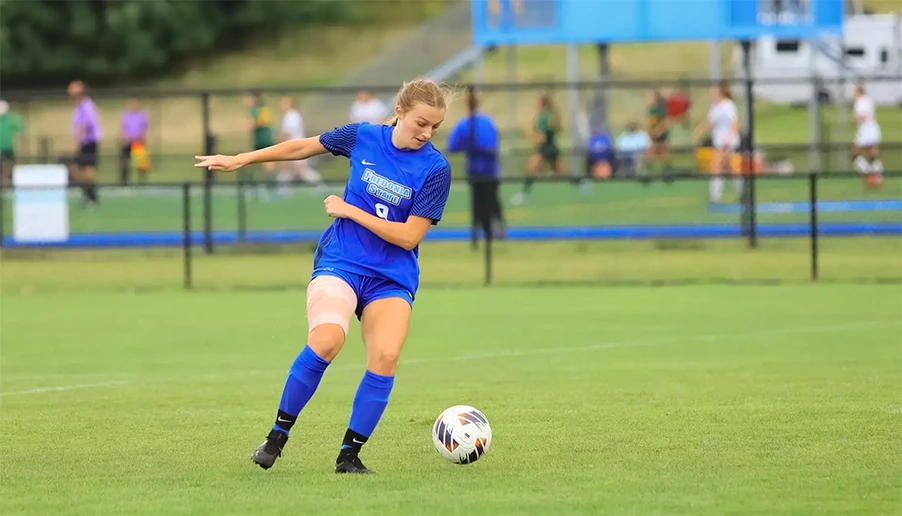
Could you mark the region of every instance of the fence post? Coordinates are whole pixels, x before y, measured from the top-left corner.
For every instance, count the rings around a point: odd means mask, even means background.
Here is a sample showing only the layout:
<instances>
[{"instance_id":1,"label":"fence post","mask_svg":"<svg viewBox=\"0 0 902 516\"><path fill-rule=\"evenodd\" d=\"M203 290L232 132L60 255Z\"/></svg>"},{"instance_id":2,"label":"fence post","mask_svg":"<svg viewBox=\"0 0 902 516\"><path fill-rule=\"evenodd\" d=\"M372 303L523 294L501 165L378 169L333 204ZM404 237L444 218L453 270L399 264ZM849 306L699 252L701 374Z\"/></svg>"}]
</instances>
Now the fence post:
<instances>
[{"instance_id":1,"label":"fence post","mask_svg":"<svg viewBox=\"0 0 902 516\"><path fill-rule=\"evenodd\" d=\"M244 183L243 179L239 178L236 180L237 190L237 204L238 240L242 243L246 240L247 224L246 204Z\"/></svg>"},{"instance_id":2,"label":"fence post","mask_svg":"<svg viewBox=\"0 0 902 516\"><path fill-rule=\"evenodd\" d=\"M212 182L206 180L203 185L204 230L204 248L206 254L212 254L214 250L213 247L213 239L212 235L213 231L212 216Z\"/></svg>"},{"instance_id":3,"label":"fence post","mask_svg":"<svg viewBox=\"0 0 902 516\"><path fill-rule=\"evenodd\" d=\"M215 177L213 171L207 168L204 174L203 204L204 208L204 248L206 254L213 254L213 241L212 234L213 230L212 187ZM202 110L204 145L204 151L205 155L211 155L215 154L215 138L211 132L210 121L210 96L208 92L202 92Z\"/></svg>"},{"instance_id":4,"label":"fence post","mask_svg":"<svg viewBox=\"0 0 902 516\"><path fill-rule=\"evenodd\" d=\"M820 78L816 75L816 71L814 67L815 57L815 53L811 52L812 58L811 96L808 108L809 141L808 156L808 170L821 170L819 145L823 141L820 132L821 127L820 112L821 99L820 98L822 89Z\"/></svg>"},{"instance_id":5,"label":"fence post","mask_svg":"<svg viewBox=\"0 0 902 516\"><path fill-rule=\"evenodd\" d=\"M819 259L818 252L818 231L817 208L817 184L818 174L815 170L809 173L809 192L810 214L810 231L811 253L811 281L818 281L819 276L818 263Z\"/></svg>"},{"instance_id":6,"label":"fence post","mask_svg":"<svg viewBox=\"0 0 902 516\"><path fill-rule=\"evenodd\" d=\"M44 163L51 163L52 147L51 142L49 138L45 137L38 138L38 156L39 162Z\"/></svg>"},{"instance_id":7,"label":"fence post","mask_svg":"<svg viewBox=\"0 0 902 516\"><path fill-rule=\"evenodd\" d=\"M4 177L0 177L0 248L4 247L5 235L5 216L4 218L5 205L4 201L6 181Z\"/></svg>"},{"instance_id":8,"label":"fence post","mask_svg":"<svg viewBox=\"0 0 902 516\"><path fill-rule=\"evenodd\" d=\"M746 110L747 126L747 145L745 149L748 159L747 185L743 189L742 227L747 232L749 248L754 248L758 246L757 237L755 172L754 115L754 81L752 76L751 59L751 43L749 39L741 41L743 66L745 77ZM743 151L741 144L739 151Z\"/></svg>"},{"instance_id":9,"label":"fence post","mask_svg":"<svg viewBox=\"0 0 902 516\"><path fill-rule=\"evenodd\" d=\"M184 183L182 187L183 209L183 255L184 269L183 284L185 289L192 289L192 239L191 216L191 200L190 183Z\"/></svg>"},{"instance_id":10,"label":"fence post","mask_svg":"<svg viewBox=\"0 0 902 516\"><path fill-rule=\"evenodd\" d=\"M485 278L484 285L487 286L491 285L492 281L492 250L493 232L490 226L485 233Z\"/></svg>"}]
</instances>

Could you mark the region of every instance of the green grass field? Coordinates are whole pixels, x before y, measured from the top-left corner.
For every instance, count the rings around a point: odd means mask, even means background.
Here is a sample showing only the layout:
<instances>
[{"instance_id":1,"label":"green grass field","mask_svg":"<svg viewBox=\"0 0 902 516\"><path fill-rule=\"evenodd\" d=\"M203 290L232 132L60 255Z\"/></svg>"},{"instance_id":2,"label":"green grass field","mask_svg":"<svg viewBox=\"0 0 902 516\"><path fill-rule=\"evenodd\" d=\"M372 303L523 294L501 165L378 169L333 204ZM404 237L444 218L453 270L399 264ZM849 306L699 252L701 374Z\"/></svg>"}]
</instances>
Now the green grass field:
<instances>
[{"instance_id":1,"label":"green grass field","mask_svg":"<svg viewBox=\"0 0 902 516\"><path fill-rule=\"evenodd\" d=\"M379 472L374 478L338 478L330 471L364 362L355 322L347 348L328 372L277 468L264 472L250 463L249 454L268 430L288 365L305 341L304 290L313 258L310 246L220 248L210 257L195 249L192 292L182 291L183 263L180 249L92 251L6 250L0 263L0 514L90 513L309 513L614 514L895 514L902 506L902 290L902 242L896 237L821 238L819 260L822 284L811 284L809 239L766 239L752 252L743 240L499 242L494 246L494 287L483 288L483 255L463 243L425 243L421 250L422 286L391 406L364 454L368 465ZM604 183L585 199L570 185L539 185L530 206L507 210L512 224L715 222L722 219L705 211L705 181L670 186ZM489 416L494 432L493 448L474 466L458 467L445 463L431 445L430 427L441 409L461 402L477 406ZM108 197L98 212L73 211L73 231L178 230L178 197ZM317 198L300 194L288 201L249 201L249 229L318 228L327 223ZM805 181L762 182L761 196L771 200L804 200ZM466 191L455 188L445 221L450 226L467 225ZM823 180L822 198L846 199L861 184L856 180ZM216 228L234 227L229 196L215 196ZM898 212L833 215L842 220L898 220ZM897 198L899 185L888 183L876 196ZM770 221L801 221L800 214Z\"/></svg>"},{"instance_id":2,"label":"green grass field","mask_svg":"<svg viewBox=\"0 0 902 516\"><path fill-rule=\"evenodd\" d=\"M304 343L303 292L131 292L97 284L46 292L17 290L6 261L3 276L0 448L0 512L5 514L92 513L141 514L305 513L316 514L897 514L902 507L902 361L899 285L698 286L663 288L423 288L389 408L362 456L377 475L366 478L336 477L331 470L363 367L363 350L355 323L345 351L331 366L275 469L264 471L251 464L249 454L269 429L288 366ZM431 425L441 410L462 402L483 409L493 426L494 442L486 456L470 467L445 464L431 444ZM145 261L144 279L160 275L152 261Z\"/></svg>"},{"instance_id":3,"label":"green grass field","mask_svg":"<svg viewBox=\"0 0 902 516\"><path fill-rule=\"evenodd\" d=\"M493 286L484 287L484 255L462 242L425 242L421 248L422 282L390 406L362 457L378 474L364 478L337 477L331 470L364 366L364 347L355 321L345 349L327 373L275 469L264 471L251 464L250 454L270 429L288 367L305 342L304 292L314 255L310 245L218 247L212 256L194 247L191 291L184 290L182 249L59 250L3 249L0 253L0 514L712 514L900 514L902 507L902 244L897 235L819 239L819 283L811 282L811 244L808 238L762 238L754 251L742 239L694 240L495 242L493 249ZM512 227L736 223L738 216L709 213L706 180L661 184L597 183L590 196L567 184L538 184L528 206L505 208ZM163 78L151 86L221 86L330 84L404 34L373 31L348 40L348 27L285 35L274 50L264 46L195 66L186 76ZM180 189L141 190L104 188L101 208L85 212L73 191L69 223L73 232L181 231L183 222ZM151 102L154 182L198 181L192 157L202 143L200 102L194 97ZM443 461L431 443L432 423L442 410L459 403L484 410L494 429L493 446L477 464L456 467ZM673 78L708 70L704 44L619 46L611 54L618 76ZM321 206L324 193L298 187L291 198L258 199L246 192L247 230L318 230L330 223ZM758 103L756 139L765 144L808 144L806 111ZM66 149L70 105L51 101L32 104L26 118L33 151L38 136L51 137L56 153ZM820 200L902 199L902 178L893 175L879 191L865 190L859 178L822 178L818 187ZM214 97L211 118L223 152L245 151L240 97ZM504 151L526 147L517 131L533 111L535 91L517 95L515 119L509 121L507 94L485 95L485 105L510 132ZM546 80L564 66L562 47L526 48L519 52L520 80ZM757 182L758 202L808 201L807 177ZM213 228L238 229L237 186L228 184L213 190ZM468 190L455 182L441 226L466 227L470 222ZM820 213L820 222L902 222L902 212ZM641 90L614 92L612 117L618 125L641 109ZM115 152L115 126L120 100L103 100L104 153ZM885 141L902 141L902 113L880 110ZM327 158L316 165L326 178L339 181L347 175L347 161ZM807 223L807 213L759 214L760 223ZM525 156L513 153L502 162L506 176L519 177L525 169ZM103 157L99 176L104 183L117 179L117 157ZM193 189L192 227L203 228L202 193ZM486 63L488 80L503 80L503 54ZM883 153L887 170L902 170L902 148ZM12 233L11 193L4 192L3 232ZM316 54L337 44L348 51L319 64ZM837 153L821 170L848 170L848 161ZM800 172L808 169L806 152L787 156ZM309 120L311 133L343 121ZM501 189L505 202L520 186L512 182ZM591 48L582 48L583 66L593 65ZM824 109L827 126L835 126L836 110ZM455 175L463 176L463 162L453 157ZM428 0L437 10L446 0ZM725 201L735 200L728 183ZM457 103L448 122L461 114Z\"/></svg>"}]
</instances>

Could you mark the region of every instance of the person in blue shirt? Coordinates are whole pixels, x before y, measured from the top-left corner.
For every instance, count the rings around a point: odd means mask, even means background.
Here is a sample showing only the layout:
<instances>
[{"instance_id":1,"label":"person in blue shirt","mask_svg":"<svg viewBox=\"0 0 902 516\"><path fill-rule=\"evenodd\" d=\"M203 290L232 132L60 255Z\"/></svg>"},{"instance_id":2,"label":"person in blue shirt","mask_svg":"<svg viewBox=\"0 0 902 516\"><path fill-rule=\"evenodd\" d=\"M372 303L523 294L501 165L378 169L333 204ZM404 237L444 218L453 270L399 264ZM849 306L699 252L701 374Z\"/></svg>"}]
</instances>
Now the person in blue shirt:
<instances>
[{"instance_id":1,"label":"person in blue shirt","mask_svg":"<svg viewBox=\"0 0 902 516\"><path fill-rule=\"evenodd\" d=\"M606 131L600 131L593 134L589 139L587 143L586 167L585 173L587 178L600 179L606 179L612 176L614 157L614 152L612 139L610 133Z\"/></svg>"},{"instance_id":2,"label":"person in blue shirt","mask_svg":"<svg viewBox=\"0 0 902 516\"><path fill-rule=\"evenodd\" d=\"M429 228L440 221L450 191L451 171L447 160L430 142L443 121L446 110L446 89L430 80L416 80L405 84L398 94L394 117L385 126L354 122L311 138L288 141L237 156L197 156L196 166L228 172L250 164L305 159L328 152L350 159L350 172L343 198L332 195L324 200L326 214L336 219L321 237L314 256L314 268L307 292L308 342L290 367L274 424L264 443L253 451L252 461L267 470L280 456L300 412L313 395L325 371L345 342L352 314L359 318L367 355L365 373L354 398L350 420L335 466L336 473L372 473L360 460L359 452L372 434L387 405L394 382L394 374L405 337L419 281L418 246Z\"/></svg>"},{"instance_id":3,"label":"person in blue shirt","mask_svg":"<svg viewBox=\"0 0 902 516\"><path fill-rule=\"evenodd\" d=\"M492 236L504 236L504 222L499 193L500 173L499 152L499 134L495 124L491 117L479 111L479 103L476 93L471 88L467 100L469 114L455 125L448 138L447 152L465 152L467 177L471 188L471 240L473 249L477 248L478 234L477 228L481 227L487 239L491 231Z\"/></svg>"}]
</instances>

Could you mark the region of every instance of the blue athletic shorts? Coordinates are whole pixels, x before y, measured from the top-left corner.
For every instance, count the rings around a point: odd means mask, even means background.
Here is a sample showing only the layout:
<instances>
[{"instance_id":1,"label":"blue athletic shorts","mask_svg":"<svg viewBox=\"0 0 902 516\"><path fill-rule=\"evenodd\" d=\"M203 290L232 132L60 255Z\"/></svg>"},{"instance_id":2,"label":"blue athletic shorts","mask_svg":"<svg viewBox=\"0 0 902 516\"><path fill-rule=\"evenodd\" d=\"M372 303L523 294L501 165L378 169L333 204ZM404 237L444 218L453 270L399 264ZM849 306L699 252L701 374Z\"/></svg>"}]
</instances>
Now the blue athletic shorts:
<instances>
[{"instance_id":1,"label":"blue athletic shorts","mask_svg":"<svg viewBox=\"0 0 902 516\"><path fill-rule=\"evenodd\" d=\"M406 300L412 307L414 298L412 293L397 283L391 280L362 275L341 270L331 267L314 269L311 279L324 275L337 277L346 282L353 290L357 297L357 306L355 310L358 320L362 317L363 309L372 302L381 299L396 297Z\"/></svg>"}]
</instances>

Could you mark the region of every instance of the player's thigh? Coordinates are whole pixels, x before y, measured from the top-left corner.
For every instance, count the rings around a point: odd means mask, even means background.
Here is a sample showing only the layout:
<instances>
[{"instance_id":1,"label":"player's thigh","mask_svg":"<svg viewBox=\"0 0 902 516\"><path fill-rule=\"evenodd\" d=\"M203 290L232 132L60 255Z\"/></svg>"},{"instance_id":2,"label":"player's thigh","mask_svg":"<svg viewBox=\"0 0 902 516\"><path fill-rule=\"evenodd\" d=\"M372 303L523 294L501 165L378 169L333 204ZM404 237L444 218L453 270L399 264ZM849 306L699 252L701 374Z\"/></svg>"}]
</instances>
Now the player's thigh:
<instances>
[{"instance_id":1,"label":"player's thigh","mask_svg":"<svg viewBox=\"0 0 902 516\"><path fill-rule=\"evenodd\" d=\"M529 158L527 164L528 172L537 176L543 163L543 158L541 154L535 151Z\"/></svg>"},{"instance_id":2,"label":"player's thigh","mask_svg":"<svg viewBox=\"0 0 902 516\"><path fill-rule=\"evenodd\" d=\"M308 284L307 295L308 345L324 360L331 361L338 353L345 342L350 322L357 305L357 297L353 288L344 280L335 276L321 275L315 278Z\"/></svg>"},{"instance_id":3,"label":"player's thigh","mask_svg":"<svg viewBox=\"0 0 902 516\"><path fill-rule=\"evenodd\" d=\"M363 310L361 320L361 326L367 354L367 369L377 374L388 376L393 375L407 334L411 311L411 304L402 297L387 297L372 301Z\"/></svg>"}]
</instances>

